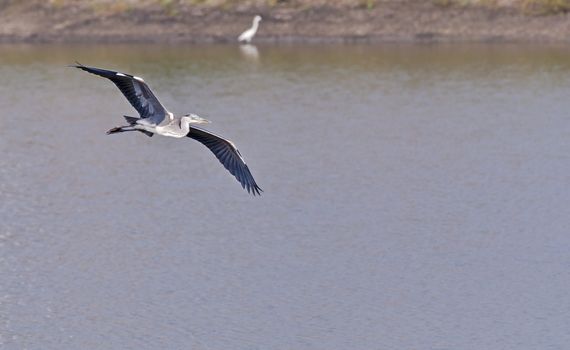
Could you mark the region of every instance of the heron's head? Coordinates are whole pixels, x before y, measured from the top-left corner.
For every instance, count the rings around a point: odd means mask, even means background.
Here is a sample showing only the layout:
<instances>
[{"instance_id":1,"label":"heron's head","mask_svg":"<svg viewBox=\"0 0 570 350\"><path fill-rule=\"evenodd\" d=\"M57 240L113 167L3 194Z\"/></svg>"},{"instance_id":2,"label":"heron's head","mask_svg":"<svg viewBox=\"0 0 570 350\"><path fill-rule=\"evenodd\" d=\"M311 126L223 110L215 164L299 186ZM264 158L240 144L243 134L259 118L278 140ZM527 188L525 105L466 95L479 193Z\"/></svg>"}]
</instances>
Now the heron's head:
<instances>
[{"instance_id":1,"label":"heron's head","mask_svg":"<svg viewBox=\"0 0 570 350\"><path fill-rule=\"evenodd\" d=\"M256 15L254 18L254 22L257 23L259 23L262 19L263 18L259 15Z\"/></svg>"},{"instance_id":2,"label":"heron's head","mask_svg":"<svg viewBox=\"0 0 570 350\"><path fill-rule=\"evenodd\" d=\"M199 116L195 114L187 114L182 117L181 120L189 124L205 124L210 123L210 121Z\"/></svg>"}]
</instances>

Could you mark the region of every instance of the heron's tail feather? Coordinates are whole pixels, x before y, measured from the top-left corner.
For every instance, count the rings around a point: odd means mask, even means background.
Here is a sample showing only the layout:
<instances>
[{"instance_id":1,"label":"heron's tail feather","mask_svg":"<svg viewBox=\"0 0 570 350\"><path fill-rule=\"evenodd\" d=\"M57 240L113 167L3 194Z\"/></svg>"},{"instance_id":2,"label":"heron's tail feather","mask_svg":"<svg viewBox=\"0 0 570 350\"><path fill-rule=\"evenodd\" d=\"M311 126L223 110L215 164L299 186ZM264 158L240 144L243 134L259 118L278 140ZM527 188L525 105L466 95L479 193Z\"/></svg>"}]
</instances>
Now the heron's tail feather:
<instances>
[{"instance_id":1,"label":"heron's tail feather","mask_svg":"<svg viewBox=\"0 0 570 350\"><path fill-rule=\"evenodd\" d=\"M137 124L136 123L139 118L132 117L124 115L125 120L131 125Z\"/></svg>"}]
</instances>

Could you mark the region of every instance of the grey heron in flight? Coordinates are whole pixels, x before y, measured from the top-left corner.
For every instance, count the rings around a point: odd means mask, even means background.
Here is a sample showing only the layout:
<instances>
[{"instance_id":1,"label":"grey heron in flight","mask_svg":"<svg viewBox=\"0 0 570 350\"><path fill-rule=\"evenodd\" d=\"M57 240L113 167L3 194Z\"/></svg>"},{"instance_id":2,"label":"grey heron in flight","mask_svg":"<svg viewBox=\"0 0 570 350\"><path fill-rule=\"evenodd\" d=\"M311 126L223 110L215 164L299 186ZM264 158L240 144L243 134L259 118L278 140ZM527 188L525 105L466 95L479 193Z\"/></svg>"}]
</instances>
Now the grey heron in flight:
<instances>
[{"instance_id":1,"label":"grey heron in flight","mask_svg":"<svg viewBox=\"0 0 570 350\"><path fill-rule=\"evenodd\" d=\"M241 42L250 43L255 35L259 27L259 23L262 19L260 15L256 15L253 20L252 26L241 34L238 38L238 41Z\"/></svg>"},{"instance_id":2,"label":"grey heron in flight","mask_svg":"<svg viewBox=\"0 0 570 350\"><path fill-rule=\"evenodd\" d=\"M119 89L139 114L140 118L124 116L129 125L117 127L109 130L106 134L111 134L132 131L138 131L150 137L155 134L177 138L188 137L200 142L210 149L225 168L239 181L243 188L254 195L260 195L261 189L256 183L249 169L239 151L232 142L194 125L208 123L210 122L194 114L190 114L179 117L168 111L160 102L142 78L119 72L86 66L78 63L71 66L82 70L111 80Z\"/></svg>"}]
</instances>

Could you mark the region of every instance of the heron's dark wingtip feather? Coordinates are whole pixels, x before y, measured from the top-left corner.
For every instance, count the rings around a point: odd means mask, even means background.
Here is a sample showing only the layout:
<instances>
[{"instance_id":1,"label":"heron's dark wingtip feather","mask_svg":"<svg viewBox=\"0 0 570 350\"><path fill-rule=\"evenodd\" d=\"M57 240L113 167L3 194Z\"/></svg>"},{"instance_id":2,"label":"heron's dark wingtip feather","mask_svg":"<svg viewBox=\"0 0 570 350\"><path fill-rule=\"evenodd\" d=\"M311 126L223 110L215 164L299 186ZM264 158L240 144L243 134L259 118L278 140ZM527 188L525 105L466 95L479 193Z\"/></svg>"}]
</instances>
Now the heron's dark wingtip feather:
<instances>
[{"instance_id":1,"label":"heron's dark wingtip feather","mask_svg":"<svg viewBox=\"0 0 570 350\"><path fill-rule=\"evenodd\" d=\"M263 192L263 191L254 181L253 187L254 197L256 192L258 196L261 196L261 192Z\"/></svg>"},{"instance_id":2,"label":"heron's dark wingtip feather","mask_svg":"<svg viewBox=\"0 0 570 350\"><path fill-rule=\"evenodd\" d=\"M80 69L84 67L87 67L85 66L79 62L77 61L75 61L75 64L67 65L67 67L75 68L79 68Z\"/></svg>"}]
</instances>

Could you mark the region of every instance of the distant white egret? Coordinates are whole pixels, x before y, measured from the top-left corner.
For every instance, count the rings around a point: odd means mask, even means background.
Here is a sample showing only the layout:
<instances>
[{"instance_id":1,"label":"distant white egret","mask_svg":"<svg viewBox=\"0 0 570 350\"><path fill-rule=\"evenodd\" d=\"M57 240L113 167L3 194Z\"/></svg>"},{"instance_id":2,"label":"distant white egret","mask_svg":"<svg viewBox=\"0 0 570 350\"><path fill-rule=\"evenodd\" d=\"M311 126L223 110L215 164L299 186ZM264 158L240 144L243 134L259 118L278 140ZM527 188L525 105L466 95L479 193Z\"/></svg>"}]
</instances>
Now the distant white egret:
<instances>
[{"instance_id":1,"label":"distant white egret","mask_svg":"<svg viewBox=\"0 0 570 350\"><path fill-rule=\"evenodd\" d=\"M138 111L140 118L124 116L129 125L110 129L106 134L111 134L132 131L139 131L150 137L156 134L178 138L189 137L200 142L210 149L226 169L239 181L243 188L254 195L260 195L261 189L256 183L249 169L237 148L232 142L191 124L202 124L210 122L194 114L190 114L179 117L168 111L159 101L142 78L123 73L86 66L79 64L71 66L111 80L120 90L134 108ZM164 156L169 156L167 151Z\"/></svg>"},{"instance_id":2,"label":"distant white egret","mask_svg":"<svg viewBox=\"0 0 570 350\"><path fill-rule=\"evenodd\" d=\"M253 38L255 35L259 27L259 23L262 19L260 15L256 15L253 20L252 26L241 34L238 38L238 41L241 42L250 43Z\"/></svg>"}]
</instances>

